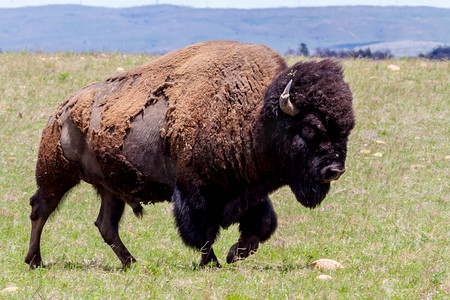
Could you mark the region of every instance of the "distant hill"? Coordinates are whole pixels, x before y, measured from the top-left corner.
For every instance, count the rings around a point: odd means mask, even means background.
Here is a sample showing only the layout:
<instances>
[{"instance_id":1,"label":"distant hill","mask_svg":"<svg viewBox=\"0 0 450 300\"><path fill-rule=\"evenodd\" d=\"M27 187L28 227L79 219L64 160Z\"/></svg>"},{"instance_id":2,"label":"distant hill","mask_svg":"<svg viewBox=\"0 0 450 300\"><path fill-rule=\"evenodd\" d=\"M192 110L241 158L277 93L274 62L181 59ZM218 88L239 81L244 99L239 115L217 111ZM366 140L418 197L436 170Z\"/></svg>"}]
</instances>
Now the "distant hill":
<instances>
[{"instance_id":1,"label":"distant hill","mask_svg":"<svg viewBox=\"0 0 450 300\"><path fill-rule=\"evenodd\" d=\"M166 5L157 5L118 9L75 5L54 5L11 9L0 9L0 49L4 51L43 51L47 52L62 51L106 51L163 53L205 40L222 39L265 44L283 53L290 49L296 50L300 43L305 43L311 51L317 48L349 48L374 44L388 45L393 42L408 41L422 45L450 44L450 9L423 7L385 7L363 6L251 9L204 9Z\"/></svg>"}]
</instances>

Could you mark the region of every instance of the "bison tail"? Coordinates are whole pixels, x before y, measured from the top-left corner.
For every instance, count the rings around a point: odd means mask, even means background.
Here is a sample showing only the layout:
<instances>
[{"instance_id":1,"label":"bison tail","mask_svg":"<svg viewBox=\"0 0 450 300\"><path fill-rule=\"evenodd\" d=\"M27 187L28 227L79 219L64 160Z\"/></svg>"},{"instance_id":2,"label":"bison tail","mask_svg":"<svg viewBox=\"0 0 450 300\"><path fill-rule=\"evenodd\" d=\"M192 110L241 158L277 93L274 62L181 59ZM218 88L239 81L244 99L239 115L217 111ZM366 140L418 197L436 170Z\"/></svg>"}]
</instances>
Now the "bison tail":
<instances>
[{"instance_id":1,"label":"bison tail","mask_svg":"<svg viewBox=\"0 0 450 300\"><path fill-rule=\"evenodd\" d=\"M137 204L136 206L132 207L134 215L139 218L142 218L144 213L144 212L143 208L141 204Z\"/></svg>"}]
</instances>

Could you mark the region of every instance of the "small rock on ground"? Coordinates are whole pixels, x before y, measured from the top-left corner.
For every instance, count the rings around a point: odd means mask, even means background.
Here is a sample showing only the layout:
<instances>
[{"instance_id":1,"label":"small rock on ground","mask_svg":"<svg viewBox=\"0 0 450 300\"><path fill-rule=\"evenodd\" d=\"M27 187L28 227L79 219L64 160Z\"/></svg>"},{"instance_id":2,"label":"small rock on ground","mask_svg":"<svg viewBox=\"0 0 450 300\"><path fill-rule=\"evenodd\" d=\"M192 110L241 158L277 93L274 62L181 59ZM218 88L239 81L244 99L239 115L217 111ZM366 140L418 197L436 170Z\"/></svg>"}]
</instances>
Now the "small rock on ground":
<instances>
[{"instance_id":1,"label":"small rock on ground","mask_svg":"<svg viewBox=\"0 0 450 300\"><path fill-rule=\"evenodd\" d=\"M328 259L320 259L315 261L310 265L314 268L314 269L324 271L330 270L334 270L340 268L344 268L344 266L340 263L334 260Z\"/></svg>"},{"instance_id":2,"label":"small rock on ground","mask_svg":"<svg viewBox=\"0 0 450 300\"><path fill-rule=\"evenodd\" d=\"M18 291L18 287L9 287L5 288L1 291L4 292L9 293L13 293Z\"/></svg>"},{"instance_id":3,"label":"small rock on ground","mask_svg":"<svg viewBox=\"0 0 450 300\"><path fill-rule=\"evenodd\" d=\"M329 280L333 279L333 277L329 275L325 275L323 274L316 277L316 278L320 280Z\"/></svg>"}]
</instances>

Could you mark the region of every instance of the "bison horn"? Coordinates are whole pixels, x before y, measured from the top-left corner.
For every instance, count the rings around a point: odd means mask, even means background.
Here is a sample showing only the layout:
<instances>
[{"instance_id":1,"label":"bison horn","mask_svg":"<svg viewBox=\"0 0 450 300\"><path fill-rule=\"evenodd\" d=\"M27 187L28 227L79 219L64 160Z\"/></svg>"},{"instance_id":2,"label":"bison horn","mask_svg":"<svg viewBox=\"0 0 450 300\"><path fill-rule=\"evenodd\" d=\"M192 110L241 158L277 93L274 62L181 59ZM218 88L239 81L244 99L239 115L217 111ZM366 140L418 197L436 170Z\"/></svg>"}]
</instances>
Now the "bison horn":
<instances>
[{"instance_id":1,"label":"bison horn","mask_svg":"<svg viewBox=\"0 0 450 300\"><path fill-rule=\"evenodd\" d=\"M293 105L293 104L290 100L290 95L289 93L292 82L292 79L291 79L284 90L280 97L279 104L280 102L280 107L283 112L291 116L294 116L299 113L299 109Z\"/></svg>"}]
</instances>

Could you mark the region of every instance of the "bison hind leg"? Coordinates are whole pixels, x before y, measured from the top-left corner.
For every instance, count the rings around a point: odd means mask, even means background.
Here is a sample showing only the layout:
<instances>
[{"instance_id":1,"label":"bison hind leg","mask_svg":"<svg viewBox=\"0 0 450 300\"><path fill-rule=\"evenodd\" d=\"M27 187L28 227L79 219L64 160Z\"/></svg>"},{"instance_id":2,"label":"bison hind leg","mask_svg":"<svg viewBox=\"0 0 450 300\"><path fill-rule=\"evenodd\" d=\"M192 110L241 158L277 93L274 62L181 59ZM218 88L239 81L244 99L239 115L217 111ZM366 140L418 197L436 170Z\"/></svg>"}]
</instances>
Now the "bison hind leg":
<instances>
[{"instance_id":1,"label":"bison hind leg","mask_svg":"<svg viewBox=\"0 0 450 300\"><path fill-rule=\"evenodd\" d=\"M121 240L119 234L119 223L124 211L125 202L123 201L111 192L102 187L96 186L102 200L100 211L95 224L98 228L104 240L112 249L120 260L124 268L126 268L131 264L136 262L136 260L127 249Z\"/></svg>"},{"instance_id":2,"label":"bison hind leg","mask_svg":"<svg viewBox=\"0 0 450 300\"><path fill-rule=\"evenodd\" d=\"M277 225L277 218L270 200L267 196L255 206L250 208L241 218L239 228L241 235L238 242L231 247L227 256L227 263L231 263L242 260L256 252L259 246L259 243L268 240L276 229Z\"/></svg>"},{"instance_id":3,"label":"bison hind leg","mask_svg":"<svg viewBox=\"0 0 450 300\"><path fill-rule=\"evenodd\" d=\"M30 199L30 205L32 206L32 210L30 217L32 225L30 241L28 253L24 261L29 265L31 269L41 266L41 262L40 241L43 228L50 215L54 212L64 195L74 186L79 182L77 181L66 181L64 185L60 184L53 186L47 186L39 187L35 194Z\"/></svg>"}]
</instances>

